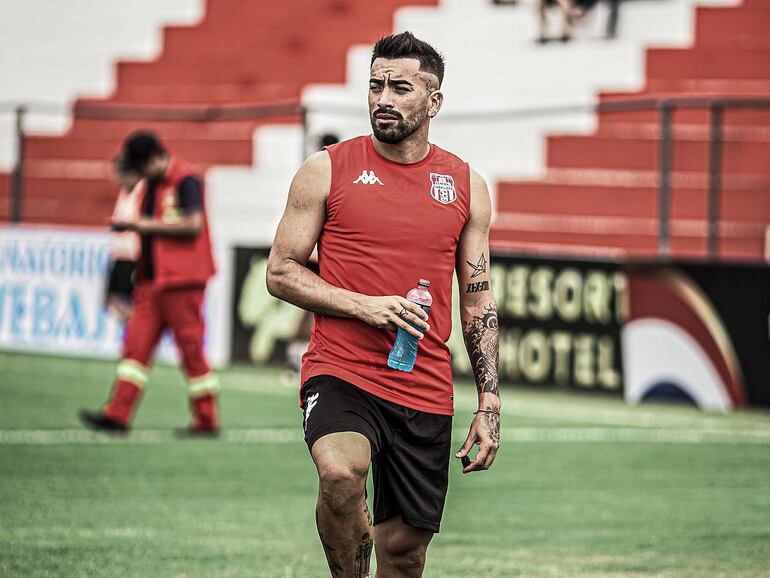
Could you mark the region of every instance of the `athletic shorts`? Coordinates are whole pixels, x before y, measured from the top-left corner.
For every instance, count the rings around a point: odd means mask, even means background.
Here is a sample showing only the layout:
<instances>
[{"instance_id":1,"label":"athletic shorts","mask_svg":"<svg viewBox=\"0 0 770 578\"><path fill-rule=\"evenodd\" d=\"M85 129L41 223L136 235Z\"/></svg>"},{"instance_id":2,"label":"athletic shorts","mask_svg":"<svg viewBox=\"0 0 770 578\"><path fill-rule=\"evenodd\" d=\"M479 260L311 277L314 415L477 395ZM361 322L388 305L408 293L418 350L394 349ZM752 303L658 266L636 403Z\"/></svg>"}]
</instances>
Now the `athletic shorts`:
<instances>
[{"instance_id":1,"label":"athletic shorts","mask_svg":"<svg viewBox=\"0 0 770 578\"><path fill-rule=\"evenodd\" d=\"M418 411L381 399L341 379L326 375L311 378L303 384L301 391L306 444L310 450L318 439L330 433L345 432L356 432L365 436L370 442L372 454L372 471L374 490L373 521L375 525L399 514L405 524L438 533L446 496L451 449L452 417Z\"/></svg>"},{"instance_id":2,"label":"athletic shorts","mask_svg":"<svg viewBox=\"0 0 770 578\"><path fill-rule=\"evenodd\" d=\"M106 290L108 295L116 295L130 302L133 293L134 285L133 277L136 264L134 261L119 259L112 262Z\"/></svg>"}]
</instances>

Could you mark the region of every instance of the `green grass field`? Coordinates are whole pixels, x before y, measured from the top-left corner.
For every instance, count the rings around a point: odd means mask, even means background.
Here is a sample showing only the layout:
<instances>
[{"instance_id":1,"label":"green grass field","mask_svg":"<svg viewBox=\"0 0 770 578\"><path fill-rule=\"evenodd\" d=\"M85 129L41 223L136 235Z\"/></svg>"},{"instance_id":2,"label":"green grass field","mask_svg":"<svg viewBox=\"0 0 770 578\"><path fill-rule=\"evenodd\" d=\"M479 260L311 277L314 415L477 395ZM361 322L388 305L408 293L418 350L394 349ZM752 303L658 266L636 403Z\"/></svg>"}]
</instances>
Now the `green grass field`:
<instances>
[{"instance_id":1,"label":"green grass field","mask_svg":"<svg viewBox=\"0 0 770 578\"><path fill-rule=\"evenodd\" d=\"M109 390L114 363L0 354L0 577L321 577L329 575L314 528L315 472L301 437L301 420L295 390L274 370L239 369L222 373L222 413L226 433L218 440L176 441L170 430L187 422L185 391L176 369L156 367L131 435L119 440L81 431L75 415L80 406L98 407ZM495 466L489 472L462 475L454 462L442 531L431 544L425 576L432 577L770 577L770 414L703 415L690 408L657 406L628 408L618 399L512 389L504 391L503 444ZM473 406L473 387L467 383L458 385L455 445L462 443Z\"/></svg>"}]
</instances>

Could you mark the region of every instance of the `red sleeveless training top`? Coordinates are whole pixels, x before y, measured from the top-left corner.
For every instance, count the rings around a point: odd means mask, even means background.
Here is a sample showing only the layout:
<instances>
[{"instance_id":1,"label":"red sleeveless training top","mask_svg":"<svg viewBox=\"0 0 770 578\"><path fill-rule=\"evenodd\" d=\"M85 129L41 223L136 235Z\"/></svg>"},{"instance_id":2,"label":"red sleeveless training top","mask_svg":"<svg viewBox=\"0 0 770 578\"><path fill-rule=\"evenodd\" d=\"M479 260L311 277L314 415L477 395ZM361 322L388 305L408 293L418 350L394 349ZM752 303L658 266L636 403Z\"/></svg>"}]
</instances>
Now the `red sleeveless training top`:
<instances>
[{"instance_id":1,"label":"red sleeveless training top","mask_svg":"<svg viewBox=\"0 0 770 578\"><path fill-rule=\"evenodd\" d=\"M429 315L430 330L420 342L415 368L409 373L388 368L387 359L396 333L373 327L358 320L316 314L309 348L303 358L301 381L323 374L338 377L378 397L419 411L453 415L453 394L450 355L446 342L450 336L452 321L452 290L456 250L461 233L469 215L470 189L470 169L466 162L432 144L425 159L412 164L401 164L388 160L377 152L369 135L327 147L332 167L331 187L326 209L326 219L318 243L320 276L332 285L370 296L389 295L405 296L423 278L429 280L433 303Z\"/></svg>"}]
</instances>

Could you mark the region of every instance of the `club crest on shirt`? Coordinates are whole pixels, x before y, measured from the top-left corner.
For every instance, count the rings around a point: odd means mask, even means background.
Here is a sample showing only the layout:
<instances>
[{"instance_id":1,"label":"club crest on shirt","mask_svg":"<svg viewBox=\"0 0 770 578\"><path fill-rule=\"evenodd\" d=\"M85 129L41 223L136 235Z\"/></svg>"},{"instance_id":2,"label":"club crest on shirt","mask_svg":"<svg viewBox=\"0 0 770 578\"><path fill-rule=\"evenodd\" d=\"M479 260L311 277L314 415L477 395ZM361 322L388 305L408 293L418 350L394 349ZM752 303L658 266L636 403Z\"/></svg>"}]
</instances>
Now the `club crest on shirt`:
<instances>
[{"instance_id":1,"label":"club crest on shirt","mask_svg":"<svg viewBox=\"0 0 770 578\"><path fill-rule=\"evenodd\" d=\"M445 205L452 203L457 199L453 176L434 173L430 173L431 187L431 191L430 192L433 199Z\"/></svg>"}]
</instances>

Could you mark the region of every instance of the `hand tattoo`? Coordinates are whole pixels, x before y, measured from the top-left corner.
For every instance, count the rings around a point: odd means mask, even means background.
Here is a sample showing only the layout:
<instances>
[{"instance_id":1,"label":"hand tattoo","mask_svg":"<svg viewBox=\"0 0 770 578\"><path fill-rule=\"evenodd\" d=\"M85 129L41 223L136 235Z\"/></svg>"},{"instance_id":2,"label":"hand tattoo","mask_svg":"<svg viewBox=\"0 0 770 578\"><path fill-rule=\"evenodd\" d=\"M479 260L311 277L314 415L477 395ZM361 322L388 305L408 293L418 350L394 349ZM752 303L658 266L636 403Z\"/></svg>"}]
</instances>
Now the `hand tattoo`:
<instances>
[{"instance_id":1,"label":"hand tattoo","mask_svg":"<svg viewBox=\"0 0 770 578\"><path fill-rule=\"evenodd\" d=\"M495 443L499 444L500 438L500 416L493 407L487 407L484 409L491 410L481 413L482 417L481 424L485 431Z\"/></svg>"},{"instance_id":2,"label":"hand tattoo","mask_svg":"<svg viewBox=\"0 0 770 578\"><path fill-rule=\"evenodd\" d=\"M474 317L463 326L464 338L473 369L479 394L484 393L491 393L499 396L498 379L498 358L499 354L498 343L498 318L495 302L487 305L482 315Z\"/></svg>"}]
</instances>

